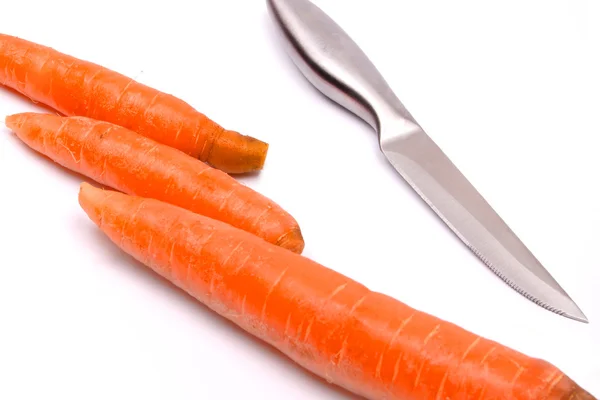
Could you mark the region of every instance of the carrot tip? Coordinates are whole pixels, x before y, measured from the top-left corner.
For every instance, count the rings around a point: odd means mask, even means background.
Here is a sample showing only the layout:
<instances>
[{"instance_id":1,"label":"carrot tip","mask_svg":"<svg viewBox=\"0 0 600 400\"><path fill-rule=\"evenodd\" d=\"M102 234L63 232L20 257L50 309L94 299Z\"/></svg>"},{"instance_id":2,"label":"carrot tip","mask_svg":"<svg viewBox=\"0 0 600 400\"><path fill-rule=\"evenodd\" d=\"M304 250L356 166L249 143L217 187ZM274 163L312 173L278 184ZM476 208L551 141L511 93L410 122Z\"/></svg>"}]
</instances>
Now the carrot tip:
<instances>
[{"instance_id":1,"label":"carrot tip","mask_svg":"<svg viewBox=\"0 0 600 400\"><path fill-rule=\"evenodd\" d=\"M80 185L79 190L79 194L78 196L81 203L82 200L85 201L89 199L94 196L94 191L95 187L94 187L90 184L86 182L82 182Z\"/></svg>"},{"instance_id":2,"label":"carrot tip","mask_svg":"<svg viewBox=\"0 0 600 400\"><path fill-rule=\"evenodd\" d=\"M86 182L82 182L79 189L78 200L81 207L86 213L94 223L99 224L99 213L93 211L98 208L111 193L104 190L96 187Z\"/></svg>"},{"instance_id":3,"label":"carrot tip","mask_svg":"<svg viewBox=\"0 0 600 400\"><path fill-rule=\"evenodd\" d=\"M45 114L41 113L31 112L23 112L17 113L11 115L7 115L4 119L5 126L11 130L17 133L20 131L27 122L28 119Z\"/></svg>"},{"instance_id":4,"label":"carrot tip","mask_svg":"<svg viewBox=\"0 0 600 400\"><path fill-rule=\"evenodd\" d=\"M16 129L22 124L18 123L20 122L21 118L19 118L19 114L15 114L13 115L9 115L4 118L4 123L7 128L14 131Z\"/></svg>"}]
</instances>

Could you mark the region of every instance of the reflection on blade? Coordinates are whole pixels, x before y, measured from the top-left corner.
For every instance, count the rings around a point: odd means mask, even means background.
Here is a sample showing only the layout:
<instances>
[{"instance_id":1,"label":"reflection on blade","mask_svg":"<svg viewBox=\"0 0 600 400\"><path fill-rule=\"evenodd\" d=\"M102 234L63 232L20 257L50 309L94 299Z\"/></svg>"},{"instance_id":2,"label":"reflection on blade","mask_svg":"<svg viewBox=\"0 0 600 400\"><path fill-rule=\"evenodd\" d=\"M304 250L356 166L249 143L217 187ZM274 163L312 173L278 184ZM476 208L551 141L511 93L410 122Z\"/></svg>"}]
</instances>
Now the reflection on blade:
<instances>
[{"instance_id":1,"label":"reflection on blade","mask_svg":"<svg viewBox=\"0 0 600 400\"><path fill-rule=\"evenodd\" d=\"M394 137L382 137L382 150L392 165L455 233L486 265L515 290L537 304L553 312L581 322L588 322L584 314L548 272L462 174L433 141L420 128L408 134Z\"/></svg>"}]
</instances>

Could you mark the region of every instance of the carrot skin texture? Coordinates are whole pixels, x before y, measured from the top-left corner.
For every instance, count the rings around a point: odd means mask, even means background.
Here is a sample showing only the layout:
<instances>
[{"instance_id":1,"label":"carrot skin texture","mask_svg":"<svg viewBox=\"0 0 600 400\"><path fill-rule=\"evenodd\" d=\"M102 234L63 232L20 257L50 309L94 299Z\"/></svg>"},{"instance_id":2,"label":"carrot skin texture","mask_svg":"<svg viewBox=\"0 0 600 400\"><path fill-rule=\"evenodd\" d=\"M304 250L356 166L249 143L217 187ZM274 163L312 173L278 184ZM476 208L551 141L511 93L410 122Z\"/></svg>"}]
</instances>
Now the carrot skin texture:
<instances>
[{"instance_id":1,"label":"carrot skin texture","mask_svg":"<svg viewBox=\"0 0 600 400\"><path fill-rule=\"evenodd\" d=\"M269 147L267 143L235 131L225 129L181 99L138 82L126 76L97 64L62 53L52 48L9 35L0 34L0 83L15 90L36 102L42 103L67 116L84 116L120 125L159 142L178 149L228 173L243 173L262 170Z\"/></svg>"},{"instance_id":2,"label":"carrot skin texture","mask_svg":"<svg viewBox=\"0 0 600 400\"><path fill-rule=\"evenodd\" d=\"M162 202L99 189L83 182L79 195L79 203L88 216L116 245L160 275L254 336L268 343L303 367L328 381L368 399L409 400L483 399L544 400L595 399L552 364L523 354L408 306L388 296L371 291L364 285L300 255L282 249L234 227Z\"/></svg>"},{"instance_id":3,"label":"carrot skin texture","mask_svg":"<svg viewBox=\"0 0 600 400\"><path fill-rule=\"evenodd\" d=\"M158 199L222 221L252 233L267 241L295 252L303 252L304 241L297 221L275 202L239 182L231 176L200 161L178 150L154 141L118 125L83 117L63 117L49 114L27 112L7 116L5 123L25 144L64 167L124 193Z\"/></svg>"}]
</instances>

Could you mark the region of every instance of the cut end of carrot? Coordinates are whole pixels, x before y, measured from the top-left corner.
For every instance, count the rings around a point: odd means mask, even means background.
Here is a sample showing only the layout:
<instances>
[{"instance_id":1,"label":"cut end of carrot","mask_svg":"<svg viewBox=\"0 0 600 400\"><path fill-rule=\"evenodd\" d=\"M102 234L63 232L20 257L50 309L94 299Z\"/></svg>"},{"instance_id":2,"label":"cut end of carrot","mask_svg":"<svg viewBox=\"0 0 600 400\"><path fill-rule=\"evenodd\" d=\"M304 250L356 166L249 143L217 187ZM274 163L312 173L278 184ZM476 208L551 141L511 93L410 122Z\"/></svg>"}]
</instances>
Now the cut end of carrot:
<instances>
[{"instance_id":1,"label":"cut end of carrot","mask_svg":"<svg viewBox=\"0 0 600 400\"><path fill-rule=\"evenodd\" d=\"M250 136L245 136L235 131L229 130L224 130L219 136L213 145L207 158L206 162L210 165L227 173L236 174L259 171L263 168L266 158L269 146L268 144Z\"/></svg>"},{"instance_id":2,"label":"cut end of carrot","mask_svg":"<svg viewBox=\"0 0 600 400\"><path fill-rule=\"evenodd\" d=\"M563 398L574 400L596 400L598 399L582 388L578 386L576 386L578 387L567 396Z\"/></svg>"},{"instance_id":3,"label":"cut end of carrot","mask_svg":"<svg viewBox=\"0 0 600 400\"><path fill-rule=\"evenodd\" d=\"M279 246L299 254L304 250L305 244L301 231L299 226L283 235L275 244Z\"/></svg>"},{"instance_id":4,"label":"cut end of carrot","mask_svg":"<svg viewBox=\"0 0 600 400\"><path fill-rule=\"evenodd\" d=\"M592 395L582 388L570 378L566 376L563 376L562 380L555 386L550 394L549 399L589 400L597 400L597 398Z\"/></svg>"}]
</instances>

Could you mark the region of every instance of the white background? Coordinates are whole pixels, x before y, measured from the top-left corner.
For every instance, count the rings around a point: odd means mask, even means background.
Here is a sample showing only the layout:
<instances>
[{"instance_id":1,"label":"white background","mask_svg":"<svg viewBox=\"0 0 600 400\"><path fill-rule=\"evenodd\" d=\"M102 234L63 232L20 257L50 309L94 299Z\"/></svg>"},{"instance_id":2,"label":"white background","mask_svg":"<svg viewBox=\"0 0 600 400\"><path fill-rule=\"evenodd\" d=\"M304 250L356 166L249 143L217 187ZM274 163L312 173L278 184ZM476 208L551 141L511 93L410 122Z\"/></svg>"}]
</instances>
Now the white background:
<instances>
[{"instance_id":1,"label":"white background","mask_svg":"<svg viewBox=\"0 0 600 400\"><path fill-rule=\"evenodd\" d=\"M271 143L264 172L243 182L276 200L299 220L307 242L306 255L369 286L482 335L554 363L592 393L600 397L600 207L600 134L598 2L575 0L507 0L500 2L423 0L315 1L350 33L373 60L410 111L578 303L591 321L588 326L553 314L520 297L485 268L386 165L370 127L324 98L295 70L276 38L264 1L237 0L140 2L22 1L4 2L0 16L1 30L101 64L183 98L221 124ZM328 386L237 329L125 256L99 233L76 204L80 178L34 154L2 127L0 144L0 398L9 400L36 399L129 399L344 399L352 396ZM0 115L42 109L2 88L0 92Z\"/></svg>"}]
</instances>

